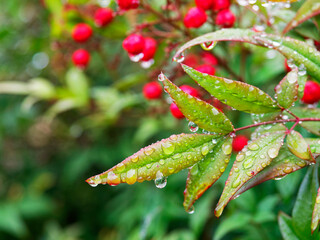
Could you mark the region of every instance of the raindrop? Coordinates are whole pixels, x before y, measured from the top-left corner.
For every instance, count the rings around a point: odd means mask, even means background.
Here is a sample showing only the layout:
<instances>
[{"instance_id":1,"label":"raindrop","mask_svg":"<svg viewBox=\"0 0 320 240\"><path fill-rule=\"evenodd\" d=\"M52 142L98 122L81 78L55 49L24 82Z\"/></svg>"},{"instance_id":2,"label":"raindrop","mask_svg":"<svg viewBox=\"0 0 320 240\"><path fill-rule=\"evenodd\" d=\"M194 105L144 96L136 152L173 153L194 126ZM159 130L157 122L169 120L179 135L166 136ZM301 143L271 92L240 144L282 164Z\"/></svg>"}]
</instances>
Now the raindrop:
<instances>
[{"instance_id":1,"label":"raindrop","mask_svg":"<svg viewBox=\"0 0 320 240\"><path fill-rule=\"evenodd\" d=\"M159 170L156 174L156 179L154 181L157 188L161 188L160 189L165 187L167 183L167 178L163 176L163 175Z\"/></svg>"},{"instance_id":2,"label":"raindrop","mask_svg":"<svg viewBox=\"0 0 320 240\"><path fill-rule=\"evenodd\" d=\"M255 151L253 150L258 150L259 148L259 146L257 144L253 143L254 144L250 144L248 147L249 149Z\"/></svg>"},{"instance_id":3,"label":"raindrop","mask_svg":"<svg viewBox=\"0 0 320 240\"><path fill-rule=\"evenodd\" d=\"M92 187L95 187L99 184L94 183L90 183L88 184Z\"/></svg>"},{"instance_id":4,"label":"raindrop","mask_svg":"<svg viewBox=\"0 0 320 240\"><path fill-rule=\"evenodd\" d=\"M126 179L126 183L132 185L130 184L134 184L137 180L137 173L135 169L130 169L127 173ZM108 178L109 180L109 177Z\"/></svg>"},{"instance_id":5,"label":"raindrop","mask_svg":"<svg viewBox=\"0 0 320 240\"><path fill-rule=\"evenodd\" d=\"M212 111L213 115L218 115L219 114L219 110L215 109L217 108L212 107Z\"/></svg>"},{"instance_id":6,"label":"raindrop","mask_svg":"<svg viewBox=\"0 0 320 240\"><path fill-rule=\"evenodd\" d=\"M213 137L212 142L213 144L217 144L217 140L214 138Z\"/></svg>"},{"instance_id":7,"label":"raindrop","mask_svg":"<svg viewBox=\"0 0 320 240\"><path fill-rule=\"evenodd\" d=\"M193 175L197 175L199 171L198 172L199 169L198 164L195 164L190 170L190 174Z\"/></svg>"},{"instance_id":8,"label":"raindrop","mask_svg":"<svg viewBox=\"0 0 320 240\"><path fill-rule=\"evenodd\" d=\"M231 154L232 150L232 145L228 143L224 143L222 146L222 151L223 149L224 154L228 155Z\"/></svg>"},{"instance_id":9,"label":"raindrop","mask_svg":"<svg viewBox=\"0 0 320 240\"><path fill-rule=\"evenodd\" d=\"M145 149L144 153L149 156L155 151L155 149L151 147L149 147Z\"/></svg>"},{"instance_id":10,"label":"raindrop","mask_svg":"<svg viewBox=\"0 0 320 240\"><path fill-rule=\"evenodd\" d=\"M210 41L210 42L201 43L201 48L202 46L203 50L207 51L211 50L216 46L217 42Z\"/></svg>"},{"instance_id":11,"label":"raindrop","mask_svg":"<svg viewBox=\"0 0 320 240\"><path fill-rule=\"evenodd\" d=\"M165 141L167 142L163 142L161 146L163 151L166 155L169 155L173 153L175 149L175 147L171 142Z\"/></svg>"},{"instance_id":12,"label":"raindrop","mask_svg":"<svg viewBox=\"0 0 320 240\"><path fill-rule=\"evenodd\" d=\"M163 73L160 73L158 76L158 81L162 82L163 81L165 80L165 77Z\"/></svg>"},{"instance_id":13,"label":"raindrop","mask_svg":"<svg viewBox=\"0 0 320 240\"><path fill-rule=\"evenodd\" d=\"M267 153L268 153L269 157L271 158L275 158L278 154L278 153L277 149L273 148L270 148Z\"/></svg>"},{"instance_id":14,"label":"raindrop","mask_svg":"<svg viewBox=\"0 0 320 240\"><path fill-rule=\"evenodd\" d=\"M241 183L241 179L239 177L232 183L232 187L234 188L237 188Z\"/></svg>"},{"instance_id":15,"label":"raindrop","mask_svg":"<svg viewBox=\"0 0 320 240\"><path fill-rule=\"evenodd\" d=\"M197 132L199 128L198 127L196 124L191 121L190 121L188 125L190 131L193 132Z\"/></svg>"},{"instance_id":16,"label":"raindrop","mask_svg":"<svg viewBox=\"0 0 320 240\"><path fill-rule=\"evenodd\" d=\"M180 55L176 57L176 55L173 59L173 61L180 63L182 63L184 61L185 57L183 52L181 53L180 54Z\"/></svg>"},{"instance_id":17,"label":"raindrop","mask_svg":"<svg viewBox=\"0 0 320 240\"><path fill-rule=\"evenodd\" d=\"M195 210L194 207L195 206L191 206L187 211L189 214L193 214Z\"/></svg>"},{"instance_id":18,"label":"raindrop","mask_svg":"<svg viewBox=\"0 0 320 240\"><path fill-rule=\"evenodd\" d=\"M131 161L135 163L136 162L139 160L139 156L133 156L131 159Z\"/></svg>"},{"instance_id":19,"label":"raindrop","mask_svg":"<svg viewBox=\"0 0 320 240\"><path fill-rule=\"evenodd\" d=\"M209 153L209 149L208 145L206 145L202 147L201 150L201 154L205 156L206 155Z\"/></svg>"},{"instance_id":20,"label":"raindrop","mask_svg":"<svg viewBox=\"0 0 320 240\"><path fill-rule=\"evenodd\" d=\"M236 158L236 161L240 162L244 160L244 155L242 154L238 154Z\"/></svg>"},{"instance_id":21,"label":"raindrop","mask_svg":"<svg viewBox=\"0 0 320 240\"><path fill-rule=\"evenodd\" d=\"M247 169L253 166L254 160L252 158L248 158L247 160L243 162L243 166L246 170Z\"/></svg>"},{"instance_id":22,"label":"raindrop","mask_svg":"<svg viewBox=\"0 0 320 240\"><path fill-rule=\"evenodd\" d=\"M123 172L125 169L125 165L123 163L119 163L117 166L117 169L119 172Z\"/></svg>"}]
</instances>

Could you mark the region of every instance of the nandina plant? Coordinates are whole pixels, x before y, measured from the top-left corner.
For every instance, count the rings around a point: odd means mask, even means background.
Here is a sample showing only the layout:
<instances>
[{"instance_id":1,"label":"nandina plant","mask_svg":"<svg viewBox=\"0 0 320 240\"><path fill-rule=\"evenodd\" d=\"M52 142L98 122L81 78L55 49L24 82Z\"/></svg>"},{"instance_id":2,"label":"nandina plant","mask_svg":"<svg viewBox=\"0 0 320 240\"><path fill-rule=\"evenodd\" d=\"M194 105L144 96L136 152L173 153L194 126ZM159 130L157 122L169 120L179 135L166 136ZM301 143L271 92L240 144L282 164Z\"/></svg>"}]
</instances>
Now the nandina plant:
<instances>
[{"instance_id":1,"label":"nandina plant","mask_svg":"<svg viewBox=\"0 0 320 240\"><path fill-rule=\"evenodd\" d=\"M313 47L292 38L243 29L225 29L201 36L185 43L176 53L173 59L181 63L184 59L186 49L198 44L213 45L220 41L239 41L274 49L284 55L291 63L291 69L275 88L275 94L273 98L259 88L240 81L219 77L198 71L186 65L180 64L186 74L217 99L236 110L246 112L254 115L254 124L236 128L221 110L178 87L162 73L157 77L173 100L178 109L189 121L190 130L195 133L174 135L153 144L142 149L107 171L89 178L87 182L92 186L100 184L107 184L114 186L123 183L132 184L148 180L154 180L157 188L164 188L167 182L167 177L184 169L188 168L189 172L184 193L184 208L188 212L193 214L195 201L218 180L228 166L232 152L233 139L244 129L255 128L247 145L238 146L236 159L233 163L223 191L215 210L215 215L219 217L230 200L234 199L247 190L254 186L271 179L280 178L305 167L309 169L301 186L296 204L291 218L283 214L279 214L279 223L284 237L289 240L292 236L303 239L318 239L320 234L316 231L320 217L320 196L318 173L318 164L315 159L320 153L320 138L305 138L295 129L298 125L318 136L320 135L320 109L315 107L294 107L295 102L300 99L307 104L310 98L315 103L319 100L318 83L314 82L306 84L307 74L313 77L315 81L320 82L320 53ZM204 134L196 133L200 129L204 129ZM304 222L300 222L303 216Z\"/></svg>"}]
</instances>

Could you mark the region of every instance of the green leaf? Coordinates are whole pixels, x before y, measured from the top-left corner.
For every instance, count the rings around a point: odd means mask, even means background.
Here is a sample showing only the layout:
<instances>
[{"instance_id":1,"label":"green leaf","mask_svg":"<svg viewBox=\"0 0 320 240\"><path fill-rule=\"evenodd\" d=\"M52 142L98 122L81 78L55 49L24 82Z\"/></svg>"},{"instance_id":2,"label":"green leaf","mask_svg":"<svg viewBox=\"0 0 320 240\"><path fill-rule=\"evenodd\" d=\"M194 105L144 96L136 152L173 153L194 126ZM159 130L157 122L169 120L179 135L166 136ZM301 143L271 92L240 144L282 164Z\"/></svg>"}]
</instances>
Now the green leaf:
<instances>
[{"instance_id":1,"label":"green leaf","mask_svg":"<svg viewBox=\"0 0 320 240\"><path fill-rule=\"evenodd\" d=\"M247 145L237 156L225 185L225 187L215 210L215 214L218 218L222 213L223 209L240 188L248 181L260 172L267 166L271 163L272 159L276 158L285 136L285 131L281 131L264 135L254 140Z\"/></svg>"},{"instance_id":2,"label":"green leaf","mask_svg":"<svg viewBox=\"0 0 320 240\"><path fill-rule=\"evenodd\" d=\"M288 216L282 212L281 211L278 217L278 221L281 233L284 240L301 240L295 235L292 224L292 219Z\"/></svg>"},{"instance_id":3,"label":"green leaf","mask_svg":"<svg viewBox=\"0 0 320 240\"><path fill-rule=\"evenodd\" d=\"M125 183L132 184L137 181L142 182L146 180L159 179L178 172L193 165L201 160L212 150L215 145L212 140L221 137L219 136L204 134L181 134L179 135L175 135L146 147L126 159L112 168L105 172L87 179L88 183L93 186L100 184L118 185L120 183Z\"/></svg>"},{"instance_id":4,"label":"green leaf","mask_svg":"<svg viewBox=\"0 0 320 240\"><path fill-rule=\"evenodd\" d=\"M189 171L186 187L184 194L184 206L186 211L190 211L190 209L196 200L209 188L218 180L225 170L229 162L232 151L232 137L223 138L223 137L219 139L212 139L215 145L211 152L203 159L194 165Z\"/></svg>"},{"instance_id":5,"label":"green leaf","mask_svg":"<svg viewBox=\"0 0 320 240\"><path fill-rule=\"evenodd\" d=\"M199 127L211 132L220 133L224 133L224 134L232 132L234 129L232 124L228 118L220 111L216 108L209 104L201 100L186 93L179 88L175 85L167 78L162 74L161 76L165 91L167 91L173 99L183 114L191 121L198 125Z\"/></svg>"},{"instance_id":6,"label":"green leaf","mask_svg":"<svg viewBox=\"0 0 320 240\"><path fill-rule=\"evenodd\" d=\"M268 95L258 88L248 84L237 81L230 80L225 78L214 76L202 73L186 65L182 65L182 66L186 73L205 89L212 95L218 99L222 102L238 110L251 113L263 113L276 112L280 110L275 101Z\"/></svg>"},{"instance_id":7,"label":"green leaf","mask_svg":"<svg viewBox=\"0 0 320 240\"><path fill-rule=\"evenodd\" d=\"M311 162L315 162L315 160L312 155L310 148L308 144L302 136L301 134L293 130L288 135L286 141L286 143L290 151L296 156L304 160L310 161Z\"/></svg>"},{"instance_id":8,"label":"green leaf","mask_svg":"<svg viewBox=\"0 0 320 240\"><path fill-rule=\"evenodd\" d=\"M255 186L271 179L281 178L289 174L307 166L311 163L301 159L292 154L289 150L287 146L283 145L280 150L278 156L266 167L258 174L256 175L242 186L235 195L239 195L243 193L251 188Z\"/></svg>"},{"instance_id":9,"label":"green leaf","mask_svg":"<svg viewBox=\"0 0 320 240\"><path fill-rule=\"evenodd\" d=\"M251 43L259 46L271 48L276 50L282 54L288 59L292 59L295 63L298 66L302 64L306 67L308 73L316 80L320 82L320 55L318 51L313 47L307 44L303 41L299 41L288 37L280 37L277 35L268 34L264 33L257 33L251 30L245 29L223 29L215 32L209 33L196 38L191 40L183 45L175 54L174 59L178 59L181 54L187 49L195 45L203 43L219 41L234 41Z\"/></svg>"},{"instance_id":10,"label":"green leaf","mask_svg":"<svg viewBox=\"0 0 320 240\"><path fill-rule=\"evenodd\" d=\"M290 109L291 113L292 112L300 118L320 118L320 109L318 108L310 108L295 107ZM300 125L312 133L320 136L320 121L315 121L311 122L302 122Z\"/></svg>"},{"instance_id":11,"label":"green leaf","mask_svg":"<svg viewBox=\"0 0 320 240\"><path fill-rule=\"evenodd\" d=\"M78 104L83 105L87 103L89 96L89 91L88 80L84 73L80 70L76 68L72 68L67 72L66 77L66 81L68 88L71 92L72 93L75 100Z\"/></svg>"},{"instance_id":12,"label":"green leaf","mask_svg":"<svg viewBox=\"0 0 320 240\"><path fill-rule=\"evenodd\" d=\"M287 25L284 29L283 32L284 33L288 32L291 29L297 26L303 22L316 15L320 13L320 2L317 0L308 0L300 7L295 16Z\"/></svg>"},{"instance_id":13,"label":"green leaf","mask_svg":"<svg viewBox=\"0 0 320 240\"><path fill-rule=\"evenodd\" d=\"M295 68L286 75L275 88L276 96L277 102L278 100L279 105L286 109L290 108L297 99L298 93L298 86L299 88L298 81L298 70L299 69Z\"/></svg>"},{"instance_id":14,"label":"green leaf","mask_svg":"<svg viewBox=\"0 0 320 240\"><path fill-rule=\"evenodd\" d=\"M261 136L261 135L265 135L265 134L273 132L286 131L287 129L284 124L279 123L281 124L269 125L262 125L256 128L254 132L251 135L251 139L253 140Z\"/></svg>"},{"instance_id":15,"label":"green leaf","mask_svg":"<svg viewBox=\"0 0 320 240\"><path fill-rule=\"evenodd\" d=\"M319 223L320 219L320 189L319 187L314 207L312 217L311 227L312 233L315 231Z\"/></svg>"},{"instance_id":16,"label":"green leaf","mask_svg":"<svg viewBox=\"0 0 320 240\"><path fill-rule=\"evenodd\" d=\"M308 78L307 75L301 75L303 76L298 76L298 86L299 84L298 91L298 98L301 99L303 97L304 93L305 85Z\"/></svg>"},{"instance_id":17,"label":"green leaf","mask_svg":"<svg viewBox=\"0 0 320 240\"><path fill-rule=\"evenodd\" d=\"M232 215L223 221L221 223L218 227L215 232L215 234L213 239L218 240L222 239L225 235L232 231L237 230L241 230L250 222L251 218L250 214L246 213L237 213Z\"/></svg>"},{"instance_id":18,"label":"green leaf","mask_svg":"<svg viewBox=\"0 0 320 240\"><path fill-rule=\"evenodd\" d=\"M311 154L320 154L320 139L318 138L305 138L306 142L309 144L311 152L313 153Z\"/></svg>"},{"instance_id":19,"label":"green leaf","mask_svg":"<svg viewBox=\"0 0 320 240\"><path fill-rule=\"evenodd\" d=\"M295 205L293 209L292 218L292 222L293 228L301 240L314 240L319 239L319 233L311 234L311 223L313 208L317 195L317 191L319 187L318 176L318 169L318 163L309 168L307 172L301 185L299 191Z\"/></svg>"}]
</instances>

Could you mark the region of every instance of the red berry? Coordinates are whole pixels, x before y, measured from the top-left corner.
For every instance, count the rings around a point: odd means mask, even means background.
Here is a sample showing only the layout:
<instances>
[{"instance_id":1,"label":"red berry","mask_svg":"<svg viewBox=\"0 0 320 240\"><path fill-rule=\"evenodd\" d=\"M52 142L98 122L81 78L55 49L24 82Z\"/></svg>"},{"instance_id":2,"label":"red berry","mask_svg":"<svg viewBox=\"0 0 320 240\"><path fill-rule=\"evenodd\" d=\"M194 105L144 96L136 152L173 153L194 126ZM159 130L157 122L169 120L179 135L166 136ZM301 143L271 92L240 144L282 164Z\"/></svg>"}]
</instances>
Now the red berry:
<instances>
[{"instance_id":1,"label":"red berry","mask_svg":"<svg viewBox=\"0 0 320 240\"><path fill-rule=\"evenodd\" d=\"M179 87L181 88L180 89L186 93L192 96L197 97L199 98L200 96L200 94L198 90L188 85L183 85Z\"/></svg>"},{"instance_id":2,"label":"red berry","mask_svg":"<svg viewBox=\"0 0 320 240\"><path fill-rule=\"evenodd\" d=\"M138 8L139 4L139 0L117 0L118 5L121 10L127 10L134 9Z\"/></svg>"},{"instance_id":3,"label":"red berry","mask_svg":"<svg viewBox=\"0 0 320 240\"><path fill-rule=\"evenodd\" d=\"M130 54L135 55L142 53L144 48L145 42L144 38L141 35L137 34L130 34L125 40L124 38L123 45L122 43L124 49Z\"/></svg>"},{"instance_id":4,"label":"red berry","mask_svg":"<svg viewBox=\"0 0 320 240\"><path fill-rule=\"evenodd\" d=\"M143 58L140 60L144 61L147 61L153 58L155 54L157 47L157 43L154 38L146 37L144 43L144 48L142 54L143 52Z\"/></svg>"},{"instance_id":5,"label":"red berry","mask_svg":"<svg viewBox=\"0 0 320 240\"><path fill-rule=\"evenodd\" d=\"M72 35L73 39L77 42L84 42L88 40L91 37L92 33L92 28L88 25L84 23L79 23L73 28Z\"/></svg>"},{"instance_id":6,"label":"red berry","mask_svg":"<svg viewBox=\"0 0 320 240\"><path fill-rule=\"evenodd\" d=\"M288 65L287 60L286 58L284 62L285 69L288 73L289 71L290 73L291 69Z\"/></svg>"},{"instance_id":7,"label":"red berry","mask_svg":"<svg viewBox=\"0 0 320 240\"><path fill-rule=\"evenodd\" d=\"M200 8L195 7L190 9L189 10L185 16L184 19L184 25L188 28L198 28L202 26L206 21L207 20L207 16L204 10Z\"/></svg>"},{"instance_id":8,"label":"red berry","mask_svg":"<svg viewBox=\"0 0 320 240\"><path fill-rule=\"evenodd\" d=\"M205 10L210 10L208 9L212 8L214 0L195 0L195 3L197 7L202 9Z\"/></svg>"},{"instance_id":9,"label":"red berry","mask_svg":"<svg viewBox=\"0 0 320 240\"><path fill-rule=\"evenodd\" d=\"M213 8L211 8L215 11L219 11L224 9L228 9L230 6L230 1L228 0L214 0L213 3Z\"/></svg>"},{"instance_id":10,"label":"red berry","mask_svg":"<svg viewBox=\"0 0 320 240\"><path fill-rule=\"evenodd\" d=\"M184 117L183 113L179 110L178 106L174 103L173 102L170 106L170 110L172 114L175 118L180 119L184 118Z\"/></svg>"},{"instance_id":11,"label":"red berry","mask_svg":"<svg viewBox=\"0 0 320 240\"><path fill-rule=\"evenodd\" d=\"M185 59L183 63L186 65L190 66L194 66L197 65L198 61L198 59L197 55L192 54L188 54Z\"/></svg>"},{"instance_id":12,"label":"red berry","mask_svg":"<svg viewBox=\"0 0 320 240\"><path fill-rule=\"evenodd\" d=\"M210 75L214 75L215 73L215 68L210 65L206 64L205 64L203 65L202 65L196 68L195 70L199 71L200 72L205 73Z\"/></svg>"},{"instance_id":13,"label":"red berry","mask_svg":"<svg viewBox=\"0 0 320 240\"><path fill-rule=\"evenodd\" d=\"M320 41L314 41L314 44L317 50L319 51L320 49Z\"/></svg>"},{"instance_id":14,"label":"red berry","mask_svg":"<svg viewBox=\"0 0 320 240\"><path fill-rule=\"evenodd\" d=\"M95 24L99 27L105 26L111 22L113 18L113 13L112 9L108 8L98 8L100 9L96 10L94 17Z\"/></svg>"},{"instance_id":15,"label":"red berry","mask_svg":"<svg viewBox=\"0 0 320 240\"><path fill-rule=\"evenodd\" d=\"M161 97L162 93L162 89L161 85L157 82L151 82L146 84L145 84L143 88L143 93L146 99L159 99Z\"/></svg>"},{"instance_id":16,"label":"red berry","mask_svg":"<svg viewBox=\"0 0 320 240\"><path fill-rule=\"evenodd\" d=\"M232 144L233 150L238 152L240 151L247 145L248 141L247 137L243 135L239 135L237 136L233 139L233 143Z\"/></svg>"},{"instance_id":17,"label":"red berry","mask_svg":"<svg viewBox=\"0 0 320 240\"><path fill-rule=\"evenodd\" d=\"M83 49L77 49L72 55L72 60L74 64L75 65L81 68L85 68L88 64L90 60L90 53L87 51Z\"/></svg>"},{"instance_id":18,"label":"red berry","mask_svg":"<svg viewBox=\"0 0 320 240\"><path fill-rule=\"evenodd\" d=\"M216 57L211 53L207 52L202 52L201 57L203 62L206 64L215 65L213 66L218 65L218 61Z\"/></svg>"},{"instance_id":19,"label":"red berry","mask_svg":"<svg viewBox=\"0 0 320 240\"><path fill-rule=\"evenodd\" d=\"M303 102L308 104L312 104L318 102L320 99L320 84L317 83L313 81L307 81L305 85L304 94L301 100Z\"/></svg>"},{"instance_id":20,"label":"red berry","mask_svg":"<svg viewBox=\"0 0 320 240\"><path fill-rule=\"evenodd\" d=\"M225 28L229 28L233 26L236 20L235 15L228 9L226 9L219 12L218 13L215 20L216 24L220 26Z\"/></svg>"}]
</instances>

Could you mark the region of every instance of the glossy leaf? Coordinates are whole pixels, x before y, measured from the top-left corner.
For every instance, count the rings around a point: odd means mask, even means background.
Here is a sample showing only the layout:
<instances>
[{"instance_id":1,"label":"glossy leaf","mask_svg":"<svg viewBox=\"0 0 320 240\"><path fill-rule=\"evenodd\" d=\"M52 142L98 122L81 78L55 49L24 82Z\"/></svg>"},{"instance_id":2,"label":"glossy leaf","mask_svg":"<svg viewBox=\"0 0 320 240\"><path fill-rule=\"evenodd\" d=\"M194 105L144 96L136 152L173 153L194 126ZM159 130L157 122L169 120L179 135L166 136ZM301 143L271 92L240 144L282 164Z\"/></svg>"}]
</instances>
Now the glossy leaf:
<instances>
[{"instance_id":1,"label":"glossy leaf","mask_svg":"<svg viewBox=\"0 0 320 240\"><path fill-rule=\"evenodd\" d=\"M199 127L211 132L220 133L229 133L234 130L232 123L230 121L223 113L213 106L201 100L186 93L179 88L175 85L167 78L163 74L159 77L161 77L163 81L165 91L167 91L173 99L183 114L191 121L198 125Z\"/></svg>"},{"instance_id":2,"label":"glossy leaf","mask_svg":"<svg viewBox=\"0 0 320 240\"><path fill-rule=\"evenodd\" d=\"M305 138L306 142L309 144L311 152L313 153L311 154L316 154L316 155L320 154L320 139L318 138Z\"/></svg>"},{"instance_id":3,"label":"glossy leaf","mask_svg":"<svg viewBox=\"0 0 320 240\"><path fill-rule=\"evenodd\" d=\"M273 99L268 95L258 88L248 84L242 82L230 80L225 78L210 75L202 73L186 65L182 65L186 73L205 89L212 95L218 99L222 102L238 110L251 113L265 113L281 111L279 107Z\"/></svg>"},{"instance_id":4,"label":"glossy leaf","mask_svg":"<svg viewBox=\"0 0 320 240\"><path fill-rule=\"evenodd\" d=\"M251 139L253 140L261 136L272 132L285 131L288 129L282 124L277 124L273 125L269 124L271 125L262 125L256 128L255 130L251 135Z\"/></svg>"},{"instance_id":5,"label":"glossy leaf","mask_svg":"<svg viewBox=\"0 0 320 240\"><path fill-rule=\"evenodd\" d=\"M228 137L222 137L218 139L213 139L213 142L215 145L211 152L203 159L194 165L189 171L186 187L184 194L184 206L187 212L189 211L195 201L209 188L218 180L225 170L229 162L232 151L232 138Z\"/></svg>"},{"instance_id":6,"label":"glossy leaf","mask_svg":"<svg viewBox=\"0 0 320 240\"><path fill-rule=\"evenodd\" d=\"M251 114L252 121L255 123L270 121L276 120L281 118L281 116L282 112L275 112L271 113L257 114Z\"/></svg>"},{"instance_id":7,"label":"glossy leaf","mask_svg":"<svg viewBox=\"0 0 320 240\"><path fill-rule=\"evenodd\" d=\"M301 134L293 130L288 135L286 139L286 143L288 147L289 150L296 156L304 160L310 161L311 162L315 162L315 160L312 155L310 148L308 144L304 139Z\"/></svg>"},{"instance_id":8,"label":"glossy leaf","mask_svg":"<svg viewBox=\"0 0 320 240\"><path fill-rule=\"evenodd\" d=\"M295 69L289 72L280 82L275 88L276 96L278 102L280 106L286 109L290 108L297 99L298 93L298 86L299 88L298 81L298 70L296 67Z\"/></svg>"},{"instance_id":9,"label":"glossy leaf","mask_svg":"<svg viewBox=\"0 0 320 240\"><path fill-rule=\"evenodd\" d=\"M320 13L320 2L317 0L308 0L304 2L304 3L299 9L296 13L295 17L290 21L284 29L283 32L284 33L288 32L291 29L297 26L303 22L316 15Z\"/></svg>"},{"instance_id":10,"label":"glossy leaf","mask_svg":"<svg viewBox=\"0 0 320 240\"><path fill-rule=\"evenodd\" d=\"M304 240L318 240L320 236L318 232L311 235L311 222L313 209L317 194L317 191L319 187L318 176L318 163L309 168L299 189L298 195L293 209L292 218L293 229L294 229L299 239Z\"/></svg>"},{"instance_id":11,"label":"glossy leaf","mask_svg":"<svg viewBox=\"0 0 320 240\"><path fill-rule=\"evenodd\" d=\"M320 118L320 109L318 108L309 108L295 107L290 109L294 114L301 118ZM302 122L300 125L312 133L313 133L320 136L320 121L314 121L312 122Z\"/></svg>"},{"instance_id":12,"label":"glossy leaf","mask_svg":"<svg viewBox=\"0 0 320 240\"><path fill-rule=\"evenodd\" d=\"M298 76L298 86L299 84L298 91L298 98L301 99L303 97L304 93L305 85L308 78L308 76L306 75L301 75L303 76Z\"/></svg>"},{"instance_id":13,"label":"glossy leaf","mask_svg":"<svg viewBox=\"0 0 320 240\"><path fill-rule=\"evenodd\" d=\"M118 185L120 183L125 183L132 184L137 181L142 182L146 180L151 180L157 178L165 177L178 172L193 165L204 158L212 149L214 146L212 139L217 138L217 136L204 134L181 134L179 135L173 135L169 138L160 141L144 148L107 171L98 175L92 177L86 180L90 185L95 186L98 184Z\"/></svg>"},{"instance_id":14,"label":"glossy leaf","mask_svg":"<svg viewBox=\"0 0 320 240\"><path fill-rule=\"evenodd\" d=\"M320 219L320 189L319 187L318 192L315 203L312 216L311 227L312 232L314 232L316 229L319 223Z\"/></svg>"},{"instance_id":15,"label":"glossy leaf","mask_svg":"<svg viewBox=\"0 0 320 240\"><path fill-rule=\"evenodd\" d=\"M195 45L203 43L221 41L232 41L245 42L277 50L279 52L284 55L288 59L292 59L297 66L303 65L306 69L309 74L316 80L320 82L320 53L313 47L301 41L287 37L280 37L276 35L269 34L263 33L257 33L251 30L245 29L223 29L215 32L209 33L196 38L191 40L183 45L176 53L174 57L176 60L187 49Z\"/></svg>"},{"instance_id":16,"label":"glossy leaf","mask_svg":"<svg viewBox=\"0 0 320 240\"><path fill-rule=\"evenodd\" d=\"M217 217L221 215L224 208L230 200L243 185L252 178L260 172L267 166L271 163L272 159L277 157L285 135L285 131L281 131L264 135L256 139L251 142L238 154L231 170L224 189L217 206L215 210L215 214Z\"/></svg>"},{"instance_id":17,"label":"glossy leaf","mask_svg":"<svg viewBox=\"0 0 320 240\"><path fill-rule=\"evenodd\" d=\"M293 229L292 223L292 219L288 216L282 212L281 211L278 217L278 220L281 233L284 240L300 240L296 235Z\"/></svg>"},{"instance_id":18,"label":"glossy leaf","mask_svg":"<svg viewBox=\"0 0 320 240\"><path fill-rule=\"evenodd\" d=\"M240 188L235 195L239 195L251 188L266 181L273 179L279 179L289 174L307 166L311 163L301 159L292 154L289 150L287 146L283 145L280 150L278 156L274 159L273 159L271 163L258 174L251 179Z\"/></svg>"}]
</instances>

